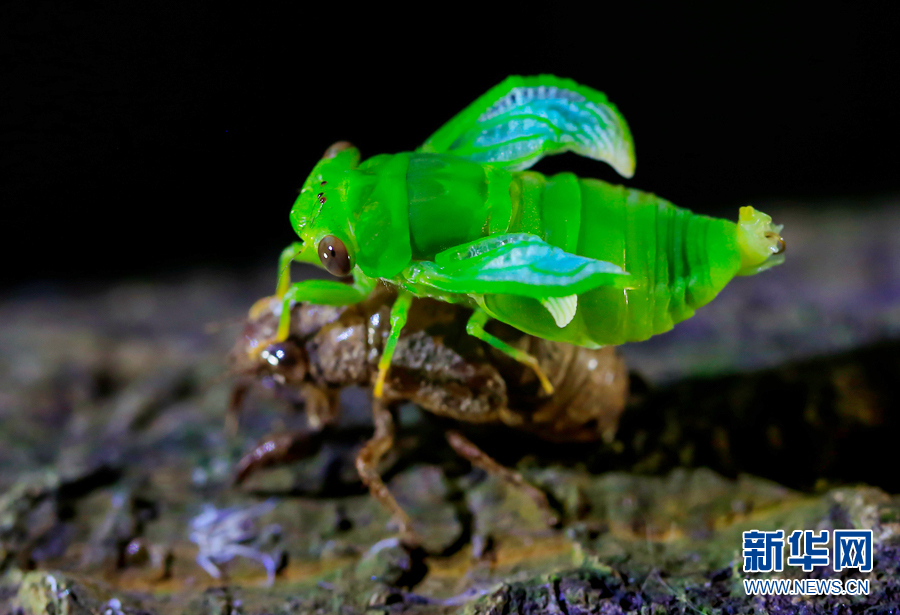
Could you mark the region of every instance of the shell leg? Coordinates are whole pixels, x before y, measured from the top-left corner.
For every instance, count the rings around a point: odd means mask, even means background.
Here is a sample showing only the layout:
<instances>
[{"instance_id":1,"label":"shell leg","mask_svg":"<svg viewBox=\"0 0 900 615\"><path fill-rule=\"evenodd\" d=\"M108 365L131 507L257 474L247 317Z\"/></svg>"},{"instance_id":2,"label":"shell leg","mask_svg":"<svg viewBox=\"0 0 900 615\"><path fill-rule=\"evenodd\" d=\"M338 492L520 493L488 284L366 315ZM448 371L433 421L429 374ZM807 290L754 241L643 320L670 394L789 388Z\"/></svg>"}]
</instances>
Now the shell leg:
<instances>
[{"instance_id":1,"label":"shell leg","mask_svg":"<svg viewBox=\"0 0 900 615\"><path fill-rule=\"evenodd\" d=\"M549 395L553 395L554 387L541 367L537 358L520 349L515 348L484 330L484 326L490 317L488 313L480 309L476 309L467 323L466 328L467 333L509 356L513 359L530 367L538 377L544 390Z\"/></svg>"},{"instance_id":2,"label":"shell leg","mask_svg":"<svg viewBox=\"0 0 900 615\"><path fill-rule=\"evenodd\" d=\"M390 512L399 525L401 539L404 544L410 546L417 546L421 544L421 540L412 528L412 523L409 517L390 492L382 480L377 467L379 462L394 444L394 424L390 411L383 406L382 401L376 398L373 402L373 417L375 425L375 431L373 436L358 453L356 460L356 468L361 479L375 499Z\"/></svg>"},{"instance_id":3,"label":"shell leg","mask_svg":"<svg viewBox=\"0 0 900 615\"><path fill-rule=\"evenodd\" d=\"M306 430L296 432L269 436L263 439L253 450L242 457L235 468L234 485L241 485L249 476L266 467L286 464L293 461L310 457L317 453L321 447L324 439L324 433L320 431L313 431Z\"/></svg>"},{"instance_id":4,"label":"shell leg","mask_svg":"<svg viewBox=\"0 0 900 615\"><path fill-rule=\"evenodd\" d=\"M447 441L456 452L475 466L491 474L498 476L517 488L523 490L537 505L542 511L549 526L555 526L559 524L560 520L550 505L546 494L526 481L520 473L502 466L460 433L454 430L446 432Z\"/></svg>"},{"instance_id":5,"label":"shell leg","mask_svg":"<svg viewBox=\"0 0 900 615\"><path fill-rule=\"evenodd\" d=\"M252 381L246 378L241 378L235 386L233 387L229 396L229 403L226 411L225 428L229 436L236 436L239 429L241 416L243 411L243 405L247 395L252 387Z\"/></svg>"}]
</instances>

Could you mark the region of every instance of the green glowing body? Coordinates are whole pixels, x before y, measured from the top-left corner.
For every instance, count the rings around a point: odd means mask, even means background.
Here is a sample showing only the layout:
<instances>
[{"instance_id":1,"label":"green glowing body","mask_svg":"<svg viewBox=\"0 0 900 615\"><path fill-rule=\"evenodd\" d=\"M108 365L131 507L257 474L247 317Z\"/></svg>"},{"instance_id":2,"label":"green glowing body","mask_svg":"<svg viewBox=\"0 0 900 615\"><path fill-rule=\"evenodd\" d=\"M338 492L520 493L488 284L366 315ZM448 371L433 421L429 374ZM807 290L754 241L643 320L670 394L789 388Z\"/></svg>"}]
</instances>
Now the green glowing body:
<instances>
[{"instance_id":1,"label":"green glowing body","mask_svg":"<svg viewBox=\"0 0 900 615\"><path fill-rule=\"evenodd\" d=\"M567 80L543 76L512 77L487 93L434 134L417 152L375 156L361 163L358 151L347 143L333 146L309 176L292 210L291 223L302 240L283 252L278 294L286 307L292 299L331 304L355 303L365 297L379 279L396 286L402 292L394 310L395 326L386 348L385 371L411 296L428 296L469 305L475 309L469 332L520 360L534 365L533 359L483 332L484 322L493 317L541 338L589 347L643 340L668 330L708 302L736 275L754 273L779 262L783 243L770 218L748 207L742 208L739 223L694 214L649 193L563 173L548 177L526 169L544 155L571 151L610 163L622 176L632 176L635 150L625 120L601 93ZM291 259L320 263L323 242L345 248L342 273L353 273L354 285L311 280L290 286L287 271ZM322 262L333 270L336 258L329 252ZM288 321L283 316L278 337L286 337Z\"/></svg>"}]
</instances>

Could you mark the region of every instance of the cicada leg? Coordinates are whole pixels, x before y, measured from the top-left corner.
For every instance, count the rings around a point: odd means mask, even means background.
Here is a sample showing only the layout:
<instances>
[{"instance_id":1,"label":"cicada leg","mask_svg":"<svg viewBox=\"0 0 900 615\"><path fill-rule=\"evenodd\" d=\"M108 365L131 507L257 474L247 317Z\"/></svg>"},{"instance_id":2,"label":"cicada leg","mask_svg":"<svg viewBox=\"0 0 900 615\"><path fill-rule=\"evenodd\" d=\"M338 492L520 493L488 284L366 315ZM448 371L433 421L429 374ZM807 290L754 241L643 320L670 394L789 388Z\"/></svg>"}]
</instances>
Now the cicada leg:
<instances>
[{"instance_id":1,"label":"cicada leg","mask_svg":"<svg viewBox=\"0 0 900 615\"><path fill-rule=\"evenodd\" d=\"M412 301L413 295L406 292L400 292L391 310L390 317L391 328L378 364L378 371L373 394L376 400L382 399L385 379L390 366L391 359L401 332L407 320Z\"/></svg>"},{"instance_id":2,"label":"cicada leg","mask_svg":"<svg viewBox=\"0 0 900 615\"><path fill-rule=\"evenodd\" d=\"M356 304L364 300L368 295L368 290L336 281L328 280L305 280L291 285L281 300L282 304L277 331L274 337L270 339L260 340L247 352L252 359L257 358L268 346L274 343L282 342L288 338L290 333L291 311L292 303L301 301L321 305L343 306Z\"/></svg>"},{"instance_id":3,"label":"cicada leg","mask_svg":"<svg viewBox=\"0 0 900 615\"><path fill-rule=\"evenodd\" d=\"M467 333L486 343L514 359L530 367L536 374L544 390L548 395L554 393L554 387L540 366L537 358L520 349L515 348L485 331L484 326L491 317L484 310L476 309L468 321L466 327Z\"/></svg>"},{"instance_id":4,"label":"cicada leg","mask_svg":"<svg viewBox=\"0 0 900 615\"><path fill-rule=\"evenodd\" d=\"M286 340L290 332L291 302L301 301L319 305L345 306L358 303L366 299L367 293L355 286L331 280L307 280L293 283L284 295L279 320L279 324L274 342L280 342Z\"/></svg>"},{"instance_id":5,"label":"cicada leg","mask_svg":"<svg viewBox=\"0 0 900 615\"><path fill-rule=\"evenodd\" d=\"M457 431L451 430L446 433L446 439L454 450L473 465L489 473L498 476L509 483L522 490L533 500L542 511L549 526L557 526L560 520L550 505L546 494L526 481L521 474L501 465Z\"/></svg>"},{"instance_id":6,"label":"cicada leg","mask_svg":"<svg viewBox=\"0 0 900 615\"><path fill-rule=\"evenodd\" d=\"M248 379L242 379L232 388L226 413L225 427L227 432L230 436L235 436L238 432L244 401L252 386L252 382Z\"/></svg>"},{"instance_id":7,"label":"cicada leg","mask_svg":"<svg viewBox=\"0 0 900 615\"><path fill-rule=\"evenodd\" d=\"M284 249L279 257L278 272L278 282L275 295L270 297L265 297L258 300L250 309L249 316L250 320L257 320L261 314L270 307L270 302L274 299L282 301L290 286L290 266L294 259L303 249L303 242L294 242Z\"/></svg>"},{"instance_id":8,"label":"cicada leg","mask_svg":"<svg viewBox=\"0 0 900 615\"><path fill-rule=\"evenodd\" d=\"M375 399L373 403L373 416L375 427L375 431L372 438L362 448L356 458L356 468L361 479L375 499L392 513L393 517L398 523L402 541L408 546L417 546L421 544L421 540L412 528L412 522L407 514L391 494L382 480L378 470L378 463L394 444L394 429L393 418L389 410L384 407L380 399Z\"/></svg>"},{"instance_id":9,"label":"cicada leg","mask_svg":"<svg viewBox=\"0 0 900 615\"><path fill-rule=\"evenodd\" d=\"M278 465L286 464L292 461L309 458L318 452L324 440L324 431L306 431L267 436L253 450L242 457L237 464L233 481L235 485L240 485L251 475L263 468Z\"/></svg>"},{"instance_id":10,"label":"cicada leg","mask_svg":"<svg viewBox=\"0 0 900 615\"><path fill-rule=\"evenodd\" d=\"M241 458L236 467L234 483L241 484L251 475L263 468L278 465L286 464L293 461L310 457L318 452L325 439L325 430L333 425L338 418L339 406L339 389L327 389L304 383L300 387L305 403L307 416L310 428L290 433L269 435L260 441L255 448Z\"/></svg>"},{"instance_id":11,"label":"cicada leg","mask_svg":"<svg viewBox=\"0 0 900 615\"><path fill-rule=\"evenodd\" d=\"M251 308L249 316L251 320L256 320L267 309L271 308L277 314L277 305L273 306L272 302L280 302L281 306L278 328L274 338L257 344L250 352L251 357L258 356L269 344L284 341L289 336L290 328L291 306L292 302L305 302L322 305L342 306L355 304L361 302L371 293L373 286L368 279L362 283L360 277L354 275L354 284L347 284L334 280L307 280L294 283L290 283L290 265L303 248L302 242L295 242L283 250L279 260L279 274L276 295L258 300Z\"/></svg>"}]
</instances>

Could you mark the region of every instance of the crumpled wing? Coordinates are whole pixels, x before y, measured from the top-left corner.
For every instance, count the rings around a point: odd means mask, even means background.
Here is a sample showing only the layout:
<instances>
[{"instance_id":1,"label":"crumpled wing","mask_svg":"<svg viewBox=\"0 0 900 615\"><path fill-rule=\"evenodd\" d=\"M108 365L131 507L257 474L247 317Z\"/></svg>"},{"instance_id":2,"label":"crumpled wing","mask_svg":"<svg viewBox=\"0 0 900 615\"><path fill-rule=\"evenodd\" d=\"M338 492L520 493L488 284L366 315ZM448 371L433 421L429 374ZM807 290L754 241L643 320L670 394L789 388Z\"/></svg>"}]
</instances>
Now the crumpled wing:
<instances>
[{"instance_id":1,"label":"crumpled wing","mask_svg":"<svg viewBox=\"0 0 900 615\"><path fill-rule=\"evenodd\" d=\"M495 164L513 172L529 168L544 156L571 151L584 156L607 162L623 177L632 177L635 166L634 143L625 119L603 93L570 80L548 75L533 76L511 76L475 101L432 135L417 151L449 153L477 162Z\"/></svg>"},{"instance_id":2,"label":"crumpled wing","mask_svg":"<svg viewBox=\"0 0 900 615\"><path fill-rule=\"evenodd\" d=\"M463 294L507 294L532 297L538 299L575 295L600 286L626 286L629 278L627 273L614 264L568 253L532 234L516 233L488 237L441 252L435 257L435 261L419 261L407 270L405 277L408 282L426 285L443 292Z\"/></svg>"}]
</instances>

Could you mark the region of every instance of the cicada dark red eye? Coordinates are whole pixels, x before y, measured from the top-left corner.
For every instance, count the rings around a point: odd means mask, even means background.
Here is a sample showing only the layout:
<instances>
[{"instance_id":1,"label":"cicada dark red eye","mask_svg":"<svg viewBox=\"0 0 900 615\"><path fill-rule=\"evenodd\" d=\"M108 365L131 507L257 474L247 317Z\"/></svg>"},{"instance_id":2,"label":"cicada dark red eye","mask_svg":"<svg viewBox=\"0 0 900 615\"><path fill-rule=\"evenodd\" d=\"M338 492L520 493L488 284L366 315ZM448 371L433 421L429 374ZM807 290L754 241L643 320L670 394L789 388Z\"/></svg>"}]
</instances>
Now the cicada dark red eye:
<instances>
[{"instance_id":1,"label":"cicada dark red eye","mask_svg":"<svg viewBox=\"0 0 900 615\"><path fill-rule=\"evenodd\" d=\"M319 242L318 249L318 253L323 266L331 273L336 276L344 276L349 275L351 268L351 263L349 254L344 244L341 240L334 236L330 235L325 237Z\"/></svg>"}]
</instances>

